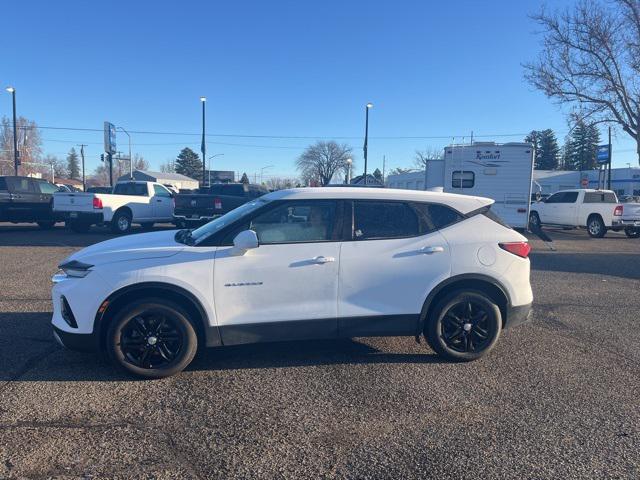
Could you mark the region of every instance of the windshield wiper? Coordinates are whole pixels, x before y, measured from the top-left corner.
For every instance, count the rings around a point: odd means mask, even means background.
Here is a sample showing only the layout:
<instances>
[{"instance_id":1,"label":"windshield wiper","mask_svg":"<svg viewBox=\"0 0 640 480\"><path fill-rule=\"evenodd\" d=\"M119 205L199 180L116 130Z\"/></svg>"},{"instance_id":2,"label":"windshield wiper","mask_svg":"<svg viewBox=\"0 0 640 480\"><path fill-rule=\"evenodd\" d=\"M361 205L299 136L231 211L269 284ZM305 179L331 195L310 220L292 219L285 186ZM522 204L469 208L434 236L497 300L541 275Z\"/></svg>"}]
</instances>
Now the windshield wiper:
<instances>
[{"instance_id":1,"label":"windshield wiper","mask_svg":"<svg viewBox=\"0 0 640 480\"><path fill-rule=\"evenodd\" d=\"M182 243L186 245L191 246L195 245L195 241L192 237L192 230L190 229L182 229L177 232L174 238L176 242Z\"/></svg>"}]
</instances>

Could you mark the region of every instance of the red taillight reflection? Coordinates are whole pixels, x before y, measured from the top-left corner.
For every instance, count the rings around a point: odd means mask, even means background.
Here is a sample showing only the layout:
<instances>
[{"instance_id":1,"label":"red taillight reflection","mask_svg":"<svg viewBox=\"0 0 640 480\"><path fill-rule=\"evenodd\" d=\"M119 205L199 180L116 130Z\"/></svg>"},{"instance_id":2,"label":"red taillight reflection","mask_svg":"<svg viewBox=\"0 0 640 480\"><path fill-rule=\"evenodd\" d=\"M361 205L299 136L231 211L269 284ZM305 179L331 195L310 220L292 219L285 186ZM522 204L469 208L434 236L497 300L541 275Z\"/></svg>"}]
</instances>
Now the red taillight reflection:
<instances>
[{"instance_id":1,"label":"red taillight reflection","mask_svg":"<svg viewBox=\"0 0 640 480\"><path fill-rule=\"evenodd\" d=\"M623 212L623 205L617 205L614 210L614 216L622 216Z\"/></svg>"},{"instance_id":2,"label":"red taillight reflection","mask_svg":"<svg viewBox=\"0 0 640 480\"><path fill-rule=\"evenodd\" d=\"M222 203L221 199L217 198L215 198L214 201L214 208L217 210L222 209Z\"/></svg>"},{"instance_id":3,"label":"red taillight reflection","mask_svg":"<svg viewBox=\"0 0 640 480\"><path fill-rule=\"evenodd\" d=\"M93 200L93 208L96 209L101 209L103 208L103 204L101 198L97 197L94 197Z\"/></svg>"},{"instance_id":4,"label":"red taillight reflection","mask_svg":"<svg viewBox=\"0 0 640 480\"><path fill-rule=\"evenodd\" d=\"M520 257L524 258L528 258L529 252L530 254L531 249L530 245L526 242L510 242L506 243L500 243L499 245L502 249Z\"/></svg>"}]
</instances>

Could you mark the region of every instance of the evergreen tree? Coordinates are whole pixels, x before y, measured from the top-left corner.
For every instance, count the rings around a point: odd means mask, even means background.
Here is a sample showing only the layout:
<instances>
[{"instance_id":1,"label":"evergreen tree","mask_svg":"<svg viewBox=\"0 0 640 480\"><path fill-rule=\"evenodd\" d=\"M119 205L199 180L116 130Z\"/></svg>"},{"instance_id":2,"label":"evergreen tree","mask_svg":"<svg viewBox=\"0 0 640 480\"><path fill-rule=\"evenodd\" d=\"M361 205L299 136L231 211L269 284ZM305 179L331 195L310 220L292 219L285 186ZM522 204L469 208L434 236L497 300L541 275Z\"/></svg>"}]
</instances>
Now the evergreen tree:
<instances>
[{"instance_id":1,"label":"evergreen tree","mask_svg":"<svg viewBox=\"0 0 640 480\"><path fill-rule=\"evenodd\" d=\"M240 178L240 183L247 184L251 183L250 182L247 173L245 173L247 172L243 173L241 179Z\"/></svg>"},{"instance_id":2,"label":"evergreen tree","mask_svg":"<svg viewBox=\"0 0 640 480\"><path fill-rule=\"evenodd\" d=\"M535 152L534 165L534 169L549 170L553 170L558 168L560 149L554 132L550 129L546 129L541 131L533 131L525 137L524 141L532 144Z\"/></svg>"},{"instance_id":3,"label":"evergreen tree","mask_svg":"<svg viewBox=\"0 0 640 480\"><path fill-rule=\"evenodd\" d=\"M176 160L175 167L175 172L197 180L202 180L202 171L203 165L198 154L189 148L187 147L181 151Z\"/></svg>"},{"instance_id":4,"label":"evergreen tree","mask_svg":"<svg viewBox=\"0 0 640 480\"><path fill-rule=\"evenodd\" d=\"M566 139L564 157L565 168L569 170L588 170L597 168L597 149L600 142L600 137L598 129L595 125L587 125L582 122L578 122L572 131L570 136Z\"/></svg>"},{"instance_id":5,"label":"evergreen tree","mask_svg":"<svg viewBox=\"0 0 640 480\"><path fill-rule=\"evenodd\" d=\"M72 147L69 152L67 156L67 167L68 177L71 179L80 179L80 173L79 158L77 153L73 147Z\"/></svg>"}]
</instances>

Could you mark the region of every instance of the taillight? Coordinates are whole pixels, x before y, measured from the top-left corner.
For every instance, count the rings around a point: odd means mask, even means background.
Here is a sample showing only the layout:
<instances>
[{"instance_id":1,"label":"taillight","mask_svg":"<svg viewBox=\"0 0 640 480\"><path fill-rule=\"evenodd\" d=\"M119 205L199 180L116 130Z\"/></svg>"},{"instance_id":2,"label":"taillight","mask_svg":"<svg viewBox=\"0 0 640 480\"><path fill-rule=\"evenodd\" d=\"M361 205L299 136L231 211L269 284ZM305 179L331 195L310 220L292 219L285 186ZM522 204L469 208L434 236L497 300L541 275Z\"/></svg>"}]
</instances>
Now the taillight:
<instances>
[{"instance_id":1,"label":"taillight","mask_svg":"<svg viewBox=\"0 0 640 480\"><path fill-rule=\"evenodd\" d=\"M97 197L93 197L93 208L96 209L101 209L103 208L103 204L101 198Z\"/></svg>"},{"instance_id":2,"label":"taillight","mask_svg":"<svg viewBox=\"0 0 640 480\"><path fill-rule=\"evenodd\" d=\"M614 210L614 216L622 216L623 212L623 205L617 205Z\"/></svg>"},{"instance_id":3,"label":"taillight","mask_svg":"<svg viewBox=\"0 0 640 480\"><path fill-rule=\"evenodd\" d=\"M222 203L221 199L217 198L215 198L214 201L214 207L217 211L218 210L222 209Z\"/></svg>"},{"instance_id":4,"label":"taillight","mask_svg":"<svg viewBox=\"0 0 640 480\"><path fill-rule=\"evenodd\" d=\"M529 252L530 254L531 249L530 245L526 242L510 242L506 243L500 243L499 245L502 249L520 257L524 258L528 258Z\"/></svg>"}]
</instances>

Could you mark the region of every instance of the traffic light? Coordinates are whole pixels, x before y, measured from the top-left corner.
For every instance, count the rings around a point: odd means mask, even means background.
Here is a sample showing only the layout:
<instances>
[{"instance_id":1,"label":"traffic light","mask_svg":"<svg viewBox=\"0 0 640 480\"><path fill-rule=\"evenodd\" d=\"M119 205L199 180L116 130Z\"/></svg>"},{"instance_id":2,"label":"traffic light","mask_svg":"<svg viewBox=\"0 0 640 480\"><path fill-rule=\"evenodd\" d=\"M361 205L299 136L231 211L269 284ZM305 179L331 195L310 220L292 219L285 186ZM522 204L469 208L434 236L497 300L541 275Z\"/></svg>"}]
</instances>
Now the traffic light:
<instances>
[{"instance_id":1,"label":"traffic light","mask_svg":"<svg viewBox=\"0 0 640 480\"><path fill-rule=\"evenodd\" d=\"M103 163L104 161L104 154L100 154L100 159Z\"/></svg>"}]
</instances>

